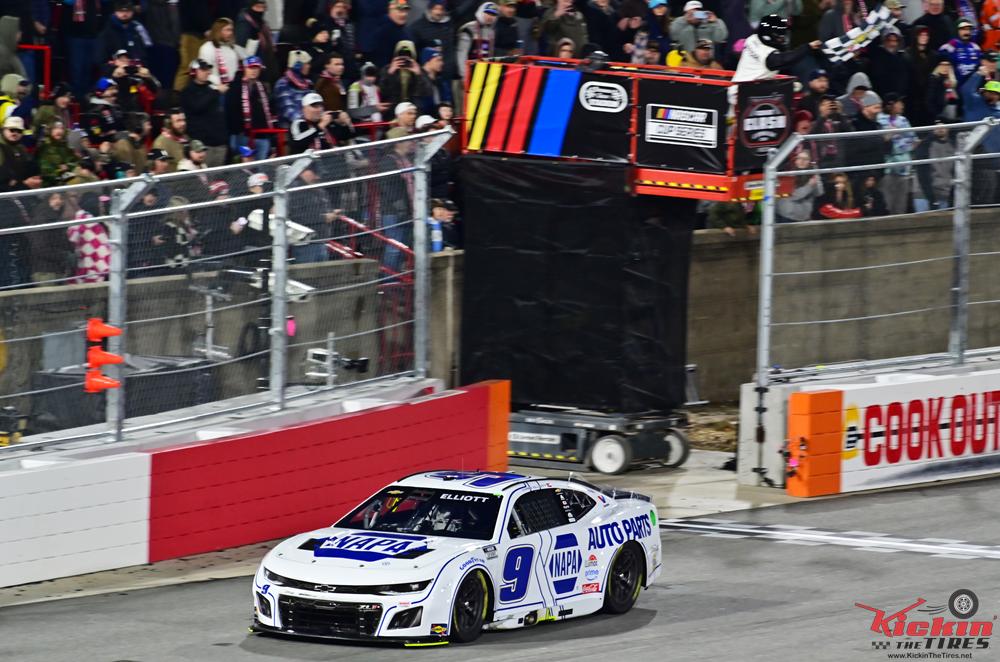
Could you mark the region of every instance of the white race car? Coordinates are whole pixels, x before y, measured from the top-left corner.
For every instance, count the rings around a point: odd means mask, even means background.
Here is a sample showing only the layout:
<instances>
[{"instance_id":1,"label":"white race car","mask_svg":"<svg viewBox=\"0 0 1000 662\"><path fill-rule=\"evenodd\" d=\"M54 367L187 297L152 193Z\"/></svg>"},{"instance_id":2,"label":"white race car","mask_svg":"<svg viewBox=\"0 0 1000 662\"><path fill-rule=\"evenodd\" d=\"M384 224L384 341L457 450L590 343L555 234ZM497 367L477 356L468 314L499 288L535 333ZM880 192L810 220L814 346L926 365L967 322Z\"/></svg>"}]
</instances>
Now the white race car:
<instances>
[{"instance_id":1,"label":"white race car","mask_svg":"<svg viewBox=\"0 0 1000 662\"><path fill-rule=\"evenodd\" d=\"M311 637L401 642L412 646L474 641L484 630L519 628L598 612L624 613L634 605L642 588L651 585L661 570L661 548L656 509L647 496L597 487L576 479L562 480L507 473L436 471L411 475L368 498L333 526L288 538L265 556L254 578L252 631Z\"/></svg>"}]
</instances>

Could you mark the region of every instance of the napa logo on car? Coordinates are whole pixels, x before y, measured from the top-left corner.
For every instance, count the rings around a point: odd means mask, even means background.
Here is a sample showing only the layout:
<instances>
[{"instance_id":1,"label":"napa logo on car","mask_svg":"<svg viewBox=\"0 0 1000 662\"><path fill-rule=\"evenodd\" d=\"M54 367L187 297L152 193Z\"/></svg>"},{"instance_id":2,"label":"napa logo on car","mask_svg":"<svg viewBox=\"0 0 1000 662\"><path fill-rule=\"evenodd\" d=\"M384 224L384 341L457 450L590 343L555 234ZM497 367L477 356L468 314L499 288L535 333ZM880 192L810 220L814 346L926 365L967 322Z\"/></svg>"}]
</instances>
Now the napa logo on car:
<instances>
[{"instance_id":1,"label":"napa logo on car","mask_svg":"<svg viewBox=\"0 0 1000 662\"><path fill-rule=\"evenodd\" d=\"M376 561L395 557L401 553L427 549L426 537L420 536L379 532L357 531L317 540L314 549L314 557L339 558L363 561Z\"/></svg>"},{"instance_id":2,"label":"napa logo on car","mask_svg":"<svg viewBox=\"0 0 1000 662\"><path fill-rule=\"evenodd\" d=\"M549 558L548 568L555 592L560 595L570 593L575 589L577 580L583 565L583 556L578 546L578 540L574 534L562 534L556 537L553 553Z\"/></svg>"}]
</instances>

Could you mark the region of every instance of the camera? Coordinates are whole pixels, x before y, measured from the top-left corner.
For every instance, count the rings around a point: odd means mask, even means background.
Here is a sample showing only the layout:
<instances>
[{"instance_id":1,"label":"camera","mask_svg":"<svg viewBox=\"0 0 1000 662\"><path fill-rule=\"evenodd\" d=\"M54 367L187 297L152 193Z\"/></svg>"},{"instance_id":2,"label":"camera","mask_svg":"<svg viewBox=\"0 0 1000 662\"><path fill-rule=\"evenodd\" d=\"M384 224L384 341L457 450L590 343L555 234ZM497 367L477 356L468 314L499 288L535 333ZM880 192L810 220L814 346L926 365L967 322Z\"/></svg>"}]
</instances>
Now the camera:
<instances>
[{"instance_id":1,"label":"camera","mask_svg":"<svg viewBox=\"0 0 1000 662\"><path fill-rule=\"evenodd\" d=\"M698 20L703 21L708 19L709 15L708 11L702 10L696 10L694 13L694 17Z\"/></svg>"},{"instance_id":2,"label":"camera","mask_svg":"<svg viewBox=\"0 0 1000 662\"><path fill-rule=\"evenodd\" d=\"M132 64L134 65L127 65L124 69L125 73L130 76L134 76L138 74L139 70L139 66Z\"/></svg>"}]
</instances>

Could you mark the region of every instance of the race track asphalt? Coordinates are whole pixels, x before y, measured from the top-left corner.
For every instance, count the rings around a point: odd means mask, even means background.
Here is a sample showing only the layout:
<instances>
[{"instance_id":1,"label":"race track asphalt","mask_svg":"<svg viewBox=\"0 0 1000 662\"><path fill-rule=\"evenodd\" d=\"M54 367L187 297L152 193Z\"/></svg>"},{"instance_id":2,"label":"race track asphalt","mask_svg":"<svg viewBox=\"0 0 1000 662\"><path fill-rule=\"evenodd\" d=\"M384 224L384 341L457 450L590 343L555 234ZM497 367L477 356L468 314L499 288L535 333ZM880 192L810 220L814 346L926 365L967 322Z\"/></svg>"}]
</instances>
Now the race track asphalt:
<instances>
[{"instance_id":1,"label":"race track asphalt","mask_svg":"<svg viewBox=\"0 0 1000 662\"><path fill-rule=\"evenodd\" d=\"M516 631L486 634L472 646L407 649L309 642L247 634L249 578L222 580L0 608L0 660L12 662L196 662L359 659L372 662L401 660L482 661L517 660L629 662L706 660L843 661L887 660L887 651L875 650L871 642L887 640L869 631L873 614L855 606L856 601L892 612L923 598L931 605L944 605L955 589L972 589L981 601L975 619L993 621L1000 612L1000 559L939 556L895 549L892 541L941 540L932 544L967 546L969 553L1000 550L1000 478L908 490L799 503L724 514L717 518L784 528L789 531L819 531L888 540L885 548L827 544L811 539L767 539L663 530L666 571L660 583L643 592L635 609L622 617L593 616ZM989 649L970 652L973 660L1000 660L1000 630L989 639Z\"/></svg>"}]
</instances>

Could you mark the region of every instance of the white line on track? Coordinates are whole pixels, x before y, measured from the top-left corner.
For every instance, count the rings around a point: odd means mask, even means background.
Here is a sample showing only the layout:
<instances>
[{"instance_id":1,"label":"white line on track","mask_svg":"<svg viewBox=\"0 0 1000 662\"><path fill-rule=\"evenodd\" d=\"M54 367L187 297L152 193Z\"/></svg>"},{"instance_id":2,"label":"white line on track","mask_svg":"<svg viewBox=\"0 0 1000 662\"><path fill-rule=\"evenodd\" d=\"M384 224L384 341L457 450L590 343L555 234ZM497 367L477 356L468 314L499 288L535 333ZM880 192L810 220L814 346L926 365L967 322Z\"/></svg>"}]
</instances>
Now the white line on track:
<instances>
[{"instance_id":1,"label":"white line on track","mask_svg":"<svg viewBox=\"0 0 1000 662\"><path fill-rule=\"evenodd\" d=\"M705 534L732 534L773 541L810 541L819 544L829 544L876 551L904 551L934 555L950 554L970 558L980 558L1000 560L1000 548L953 542L930 542L897 538L881 535L868 538L848 537L831 532L819 532L806 527L791 528L791 525L742 524L703 524L701 520L666 520L659 523L662 530L684 529L688 532L696 531ZM763 530L765 526L770 530Z\"/></svg>"}]
</instances>

